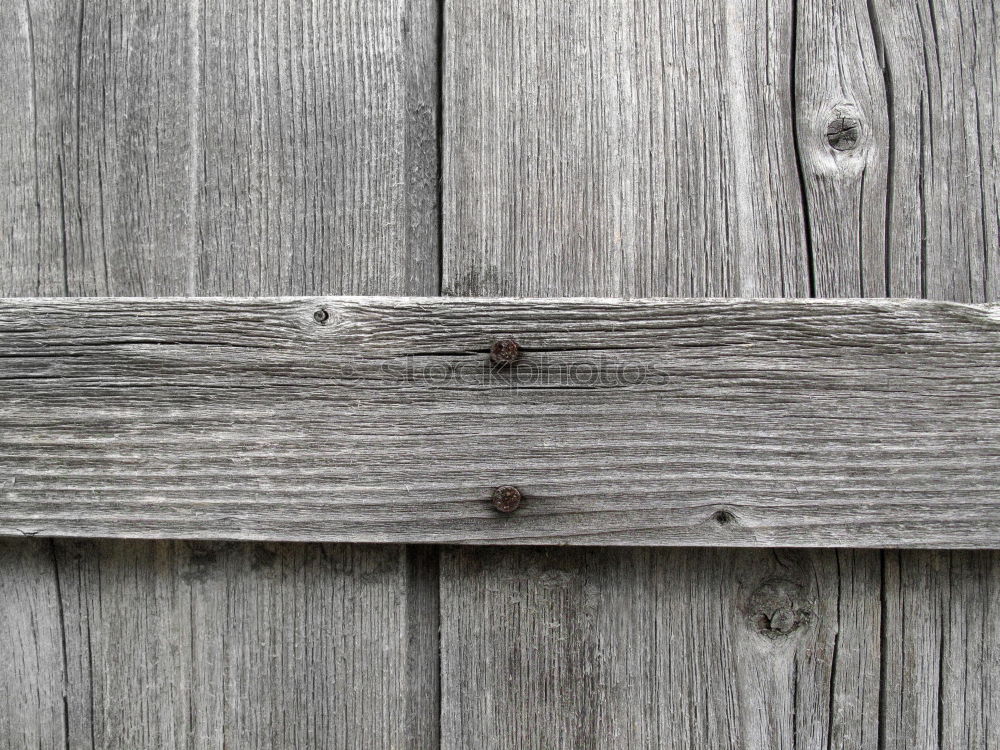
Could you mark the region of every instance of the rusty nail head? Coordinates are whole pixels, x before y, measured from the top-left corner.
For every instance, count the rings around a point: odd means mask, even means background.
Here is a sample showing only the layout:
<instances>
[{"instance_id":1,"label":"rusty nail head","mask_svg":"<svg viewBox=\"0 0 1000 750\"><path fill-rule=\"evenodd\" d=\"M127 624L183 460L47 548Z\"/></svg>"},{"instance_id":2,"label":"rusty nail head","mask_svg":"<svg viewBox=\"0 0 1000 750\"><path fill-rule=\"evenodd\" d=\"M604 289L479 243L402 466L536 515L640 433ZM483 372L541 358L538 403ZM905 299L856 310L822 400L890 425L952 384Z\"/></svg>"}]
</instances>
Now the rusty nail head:
<instances>
[{"instance_id":1,"label":"rusty nail head","mask_svg":"<svg viewBox=\"0 0 1000 750\"><path fill-rule=\"evenodd\" d=\"M514 339L510 338L504 338L495 341L490 350L490 360L494 363L500 365L509 365L514 363L520 355L520 347Z\"/></svg>"},{"instance_id":2,"label":"rusty nail head","mask_svg":"<svg viewBox=\"0 0 1000 750\"><path fill-rule=\"evenodd\" d=\"M512 513L518 509L522 500L522 494L518 488L508 485L495 488L492 494L492 503L497 510L503 513Z\"/></svg>"}]
</instances>

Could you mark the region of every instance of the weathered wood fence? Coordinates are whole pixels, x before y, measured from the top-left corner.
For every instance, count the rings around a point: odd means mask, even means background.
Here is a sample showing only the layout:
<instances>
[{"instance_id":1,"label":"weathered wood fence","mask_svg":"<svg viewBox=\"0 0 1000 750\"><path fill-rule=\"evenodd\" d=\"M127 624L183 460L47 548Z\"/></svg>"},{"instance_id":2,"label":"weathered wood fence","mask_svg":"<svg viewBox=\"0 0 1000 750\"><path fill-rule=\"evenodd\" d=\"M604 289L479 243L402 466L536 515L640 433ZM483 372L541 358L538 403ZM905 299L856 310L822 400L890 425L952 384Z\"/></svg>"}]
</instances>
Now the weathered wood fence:
<instances>
[{"instance_id":1,"label":"weathered wood fence","mask_svg":"<svg viewBox=\"0 0 1000 750\"><path fill-rule=\"evenodd\" d=\"M1000 18L990 1L725 2L389 0L28 1L0 7L0 294L9 297L300 297L267 301L9 300L0 304L0 533L0 666L0 748L724 748L1000 748L1000 552L1000 534L997 307L1000 291ZM584 361L603 340L643 358L670 357L669 381L615 389L430 388L405 378L384 389L385 368L353 370L350 384L323 353L352 342L361 356L485 361L491 339L512 335L551 366ZM498 301L484 319L483 301L301 299L302 296L604 297L603 301ZM937 301L619 302L607 298L873 298L891 296ZM510 482L526 489L526 506L506 519L488 507L490 486ZM459 546L530 541L613 546ZM417 405L406 422L386 397ZM367 403L339 422L350 396ZM683 317L683 339L661 327Z\"/></svg>"}]
</instances>

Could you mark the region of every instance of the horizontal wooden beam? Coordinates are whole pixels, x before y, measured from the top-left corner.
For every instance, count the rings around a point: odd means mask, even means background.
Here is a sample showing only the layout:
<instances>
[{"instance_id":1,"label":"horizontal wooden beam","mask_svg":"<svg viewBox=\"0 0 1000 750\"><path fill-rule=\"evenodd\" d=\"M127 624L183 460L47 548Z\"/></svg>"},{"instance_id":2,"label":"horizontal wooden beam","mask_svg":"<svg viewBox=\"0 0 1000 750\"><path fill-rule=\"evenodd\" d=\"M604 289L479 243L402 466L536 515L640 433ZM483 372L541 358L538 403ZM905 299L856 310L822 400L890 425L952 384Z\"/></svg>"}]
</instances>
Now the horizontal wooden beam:
<instances>
[{"instance_id":1,"label":"horizontal wooden beam","mask_svg":"<svg viewBox=\"0 0 1000 750\"><path fill-rule=\"evenodd\" d=\"M1000 546L1000 307L905 300L826 301L343 298L15 300L0 301L0 534L397 542L691 545ZM522 496L517 511L501 514L490 501L499 486L515 486Z\"/></svg>"}]
</instances>

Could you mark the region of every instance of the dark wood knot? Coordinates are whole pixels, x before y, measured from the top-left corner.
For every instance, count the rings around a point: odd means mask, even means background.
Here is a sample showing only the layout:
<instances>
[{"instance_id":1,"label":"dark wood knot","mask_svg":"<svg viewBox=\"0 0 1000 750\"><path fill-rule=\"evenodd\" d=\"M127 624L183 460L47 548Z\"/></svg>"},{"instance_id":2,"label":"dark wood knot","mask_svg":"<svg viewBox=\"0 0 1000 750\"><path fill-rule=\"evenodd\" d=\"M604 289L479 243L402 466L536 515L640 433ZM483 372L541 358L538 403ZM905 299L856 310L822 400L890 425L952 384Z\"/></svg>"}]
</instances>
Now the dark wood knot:
<instances>
[{"instance_id":1,"label":"dark wood knot","mask_svg":"<svg viewBox=\"0 0 1000 750\"><path fill-rule=\"evenodd\" d=\"M733 513L726 510L718 510L710 517L717 525L724 526L733 523L736 519Z\"/></svg>"},{"instance_id":2,"label":"dark wood knot","mask_svg":"<svg viewBox=\"0 0 1000 750\"><path fill-rule=\"evenodd\" d=\"M847 116L837 116L827 125L826 136L829 145L836 150L841 151L853 150L857 145L861 134L859 119Z\"/></svg>"},{"instance_id":3,"label":"dark wood knot","mask_svg":"<svg viewBox=\"0 0 1000 750\"><path fill-rule=\"evenodd\" d=\"M787 636L810 623L813 616L812 606L804 586L785 578L772 578L762 582L752 593L747 604L747 614L751 622L759 633L771 639L775 639Z\"/></svg>"}]
</instances>

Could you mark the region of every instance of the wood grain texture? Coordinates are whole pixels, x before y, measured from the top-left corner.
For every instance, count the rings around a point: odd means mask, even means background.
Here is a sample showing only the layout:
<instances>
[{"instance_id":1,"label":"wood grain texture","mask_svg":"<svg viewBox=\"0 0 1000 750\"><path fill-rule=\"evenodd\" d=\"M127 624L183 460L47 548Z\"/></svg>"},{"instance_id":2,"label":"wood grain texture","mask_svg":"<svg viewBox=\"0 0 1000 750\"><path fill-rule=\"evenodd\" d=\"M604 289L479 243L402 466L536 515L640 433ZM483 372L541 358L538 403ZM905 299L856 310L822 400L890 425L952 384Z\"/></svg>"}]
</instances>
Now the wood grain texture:
<instances>
[{"instance_id":1,"label":"wood grain texture","mask_svg":"<svg viewBox=\"0 0 1000 750\"><path fill-rule=\"evenodd\" d=\"M438 292L437 81L438 9L432 0L401 3L294 2L285 4L134 1L64 3L36 0L0 7L0 99L6 104L0 128L0 171L9 178L0 199L0 295L132 295L339 293L433 294ZM219 547L162 542L100 543L5 539L0 546L0 748L434 747L437 743L437 551L393 546L342 547L305 545Z\"/></svg>"},{"instance_id":2,"label":"wood grain texture","mask_svg":"<svg viewBox=\"0 0 1000 750\"><path fill-rule=\"evenodd\" d=\"M412 722L426 720L425 697L408 693L410 668L434 671L437 657L413 665L408 657L430 656L408 648L416 613L428 579L417 566L427 552L405 547L372 549L356 546L87 541L60 542L58 558L66 623L66 653L69 660L68 729L70 746L107 748L174 747L425 747L428 733ZM142 658L132 652L131 643L143 643Z\"/></svg>"},{"instance_id":3,"label":"wood grain texture","mask_svg":"<svg viewBox=\"0 0 1000 750\"><path fill-rule=\"evenodd\" d=\"M1000 120L1000 25L995 6L988 2L898 2L894 0L875 0L870 4L880 43L891 116L889 262L890 294L974 302L1000 299L1000 155L994 135Z\"/></svg>"},{"instance_id":4,"label":"wood grain texture","mask_svg":"<svg viewBox=\"0 0 1000 750\"><path fill-rule=\"evenodd\" d=\"M364 541L661 544L993 546L1000 530L995 507L1000 473L1000 312L994 307L903 301L437 300L433 298L146 299L0 302L0 356L3 360L0 521L6 533L73 535ZM499 518L487 500L493 486L514 483L531 499L516 515ZM494 369L486 352L500 332L518 340L525 353L510 369Z\"/></svg>"},{"instance_id":5,"label":"wood grain texture","mask_svg":"<svg viewBox=\"0 0 1000 750\"><path fill-rule=\"evenodd\" d=\"M998 73L995 11L986 3L908 3L875 1L869 4L871 31L880 61L889 120L889 131L871 130L871 139L864 147L864 185L869 186L873 153L887 160L885 268L868 288L874 267L855 280L850 273L817 277L817 294L854 297L857 293L907 295L978 302L999 298L997 218L997 153L991 138L997 119L996 81ZM1000 676L999 641L993 604L1000 580L1000 552L883 552L879 732L879 749L1000 748L1000 706L996 697ZM841 74L862 62L870 90L879 89L865 35L852 20L845 28L861 36L861 55L836 56ZM868 204L841 204L840 225L864 227L883 206L875 197ZM818 215L810 203L811 225L828 217L835 227L838 217L830 204ZM818 13L850 11L860 17L862 10L841 5L823 7ZM835 78L819 98L828 98L838 91ZM850 251L840 268L853 270ZM883 175L876 161L874 174ZM883 279L886 292L877 291Z\"/></svg>"},{"instance_id":6,"label":"wood grain texture","mask_svg":"<svg viewBox=\"0 0 1000 750\"><path fill-rule=\"evenodd\" d=\"M25 748L62 748L67 745L65 684L67 678L65 653L63 649L64 618L60 605L60 579L55 566L52 540L6 539L0 543L0 677L0 749L21 750Z\"/></svg>"},{"instance_id":7,"label":"wood grain texture","mask_svg":"<svg viewBox=\"0 0 1000 750\"><path fill-rule=\"evenodd\" d=\"M814 258L814 292L819 296L908 296L971 302L998 299L997 269L1000 264L1000 156L989 134L995 130L1000 99L995 94L1000 71L995 13L988 3L910 3L876 0L870 3L797 3L795 78L798 152L805 190L810 247ZM856 131L831 146L830 128L842 129L846 120Z\"/></svg>"},{"instance_id":8,"label":"wood grain texture","mask_svg":"<svg viewBox=\"0 0 1000 750\"><path fill-rule=\"evenodd\" d=\"M884 673L883 746L891 749L948 747L995 748L1000 740L998 687L1000 680L1000 631L996 609L997 594L1000 589L1000 554L993 552L886 551L884 571Z\"/></svg>"},{"instance_id":9,"label":"wood grain texture","mask_svg":"<svg viewBox=\"0 0 1000 750\"><path fill-rule=\"evenodd\" d=\"M443 290L456 295L619 296L808 295L806 249L794 148L790 74L791 10L788 4L759 2L740 4L587 1L568 5L562 2L452 2L445 7L444 224Z\"/></svg>"},{"instance_id":10,"label":"wood grain texture","mask_svg":"<svg viewBox=\"0 0 1000 750\"><path fill-rule=\"evenodd\" d=\"M162 294L190 292L194 216L190 203L197 143L190 128L192 87L198 53L188 28L198 21L190 4L145 0L105 4L39 2L6 4L0 19L0 39L5 70L15 69L18 75L4 76L0 96L6 105L0 152L13 178L0 219L5 230L0 250L3 288L22 294L53 295L118 294Z\"/></svg>"},{"instance_id":11,"label":"wood grain texture","mask_svg":"<svg viewBox=\"0 0 1000 750\"><path fill-rule=\"evenodd\" d=\"M490 5L453 3L448 12L445 84L445 289L457 294L743 295L922 296L970 301L998 300L995 149L990 143L996 117L994 15L988 3L821 3L799 0L790 4L727 4L723 24L716 9L693 3L646 3L635 14L627 4L582 3L572 12L555 3L516 3L507 15ZM442 568L443 745L458 748L485 737L496 747L573 747L581 737L599 746L924 748L999 747L995 686L1000 675L988 601L995 596L995 552L949 552L961 595L928 574L939 552L871 553L840 550L781 555L779 580L813 580L819 618L766 648L745 628L730 570L753 582L775 575L769 559L737 551L666 550L637 552L464 550L445 555ZM841 154L826 139L827 114L840 107L864 120L857 148ZM810 259L808 273L783 273L782 259L801 255ZM731 51L722 81L714 81L720 38ZM715 169L712 156L731 147L737 169ZM981 634L983 660L957 652ZM646 63L657 54L686 62L670 69ZM730 123L717 153L715 122ZM652 574L639 574L633 555L651 562ZM656 140L661 130L672 135L661 150ZM528 652L541 666L508 655ZM679 227L694 243L675 242ZM679 593L663 602L665 586ZM728 246L703 242L726 237Z\"/></svg>"},{"instance_id":12,"label":"wood grain texture","mask_svg":"<svg viewBox=\"0 0 1000 750\"><path fill-rule=\"evenodd\" d=\"M796 135L803 185L813 270L813 293L819 296L888 296L886 276L886 219L889 134L885 86L877 55L875 36L866 0L842 2L797 2L794 72Z\"/></svg>"},{"instance_id":13,"label":"wood grain texture","mask_svg":"<svg viewBox=\"0 0 1000 750\"><path fill-rule=\"evenodd\" d=\"M437 9L435 1L355 3L347 0L276 3L254 1L209 8L197 30L201 45L196 130L202 151L197 167L197 289L227 288L238 295L350 293L438 294Z\"/></svg>"},{"instance_id":14,"label":"wood grain texture","mask_svg":"<svg viewBox=\"0 0 1000 750\"><path fill-rule=\"evenodd\" d=\"M704 549L598 549L582 551L538 548L520 550L453 548L443 558L442 596L444 701L442 727L445 747L608 747L625 748L699 747L873 747L877 739L877 640L868 642L867 633L878 630L878 553Z\"/></svg>"},{"instance_id":15,"label":"wood grain texture","mask_svg":"<svg viewBox=\"0 0 1000 750\"><path fill-rule=\"evenodd\" d=\"M36 295L309 294L313 293L426 294L438 292L437 7L432 0L402 3L299 2L273 5L253 0L220 6L158 0L122 0L110 4L22 3L5 5L0 21L4 68L14 72L0 84L0 99L10 104L0 138L0 158L12 180L0 206L3 288Z\"/></svg>"}]
</instances>

